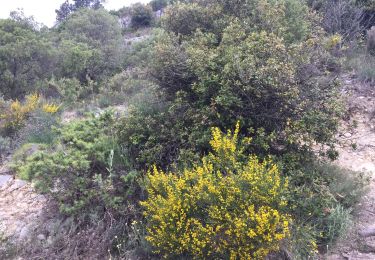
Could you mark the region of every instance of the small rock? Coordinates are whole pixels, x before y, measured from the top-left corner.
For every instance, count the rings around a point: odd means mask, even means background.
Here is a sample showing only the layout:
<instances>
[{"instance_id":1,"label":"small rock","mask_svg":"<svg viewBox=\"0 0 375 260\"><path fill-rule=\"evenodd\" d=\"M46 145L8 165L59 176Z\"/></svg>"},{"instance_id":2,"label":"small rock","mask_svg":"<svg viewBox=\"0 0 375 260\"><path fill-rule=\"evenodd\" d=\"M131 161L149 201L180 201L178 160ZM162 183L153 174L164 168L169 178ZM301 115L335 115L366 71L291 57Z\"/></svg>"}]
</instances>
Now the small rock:
<instances>
[{"instance_id":1,"label":"small rock","mask_svg":"<svg viewBox=\"0 0 375 260\"><path fill-rule=\"evenodd\" d=\"M38 240L42 241L46 240L46 236L44 234L40 234L37 236Z\"/></svg>"},{"instance_id":2,"label":"small rock","mask_svg":"<svg viewBox=\"0 0 375 260\"><path fill-rule=\"evenodd\" d=\"M12 185L9 190L11 192L15 190L19 189L23 187L28 183L22 180L15 180L15 181Z\"/></svg>"},{"instance_id":3,"label":"small rock","mask_svg":"<svg viewBox=\"0 0 375 260\"><path fill-rule=\"evenodd\" d=\"M352 135L352 134L348 132L344 134L345 139L346 138L350 138Z\"/></svg>"},{"instance_id":4,"label":"small rock","mask_svg":"<svg viewBox=\"0 0 375 260\"><path fill-rule=\"evenodd\" d=\"M10 175L0 175L0 187L1 187L7 183L8 181L12 179L12 176Z\"/></svg>"},{"instance_id":5,"label":"small rock","mask_svg":"<svg viewBox=\"0 0 375 260\"><path fill-rule=\"evenodd\" d=\"M29 234L30 230L29 230L28 226L24 226L21 230L19 234L19 239L22 240L26 239Z\"/></svg>"},{"instance_id":6,"label":"small rock","mask_svg":"<svg viewBox=\"0 0 375 260\"><path fill-rule=\"evenodd\" d=\"M46 242L48 244L46 245L51 245L55 242L53 238L51 237L53 236L49 236Z\"/></svg>"},{"instance_id":7,"label":"small rock","mask_svg":"<svg viewBox=\"0 0 375 260\"><path fill-rule=\"evenodd\" d=\"M371 227L364 228L364 229L359 231L359 235L363 237L366 237L375 236L375 226L371 226Z\"/></svg>"}]
</instances>

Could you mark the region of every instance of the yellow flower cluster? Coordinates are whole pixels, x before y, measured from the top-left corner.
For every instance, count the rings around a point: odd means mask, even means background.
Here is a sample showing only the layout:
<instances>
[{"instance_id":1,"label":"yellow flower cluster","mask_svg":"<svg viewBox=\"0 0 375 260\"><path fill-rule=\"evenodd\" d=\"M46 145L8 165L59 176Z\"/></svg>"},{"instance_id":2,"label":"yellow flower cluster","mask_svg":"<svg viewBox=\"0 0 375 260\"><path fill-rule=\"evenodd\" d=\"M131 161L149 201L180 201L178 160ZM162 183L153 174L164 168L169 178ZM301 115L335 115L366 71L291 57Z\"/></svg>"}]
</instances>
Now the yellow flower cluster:
<instances>
[{"instance_id":1,"label":"yellow flower cluster","mask_svg":"<svg viewBox=\"0 0 375 260\"><path fill-rule=\"evenodd\" d=\"M51 104L47 103L48 104L44 104L42 108L44 112L52 114L57 113L59 109L61 107L55 104Z\"/></svg>"},{"instance_id":2,"label":"yellow flower cluster","mask_svg":"<svg viewBox=\"0 0 375 260\"><path fill-rule=\"evenodd\" d=\"M49 113L53 113L51 114L58 112L59 106L52 104L43 104L41 97L37 94L27 95L23 103L17 100L13 101L8 104L4 102L1 104L0 119L2 122L1 128L6 129L6 131L15 131L21 127L32 112L37 110L41 108L44 112Z\"/></svg>"},{"instance_id":3,"label":"yellow flower cluster","mask_svg":"<svg viewBox=\"0 0 375 260\"><path fill-rule=\"evenodd\" d=\"M329 50L332 49L342 42L342 38L341 35L337 34L335 34L330 37L326 39L324 47Z\"/></svg>"},{"instance_id":4,"label":"yellow flower cluster","mask_svg":"<svg viewBox=\"0 0 375 260\"><path fill-rule=\"evenodd\" d=\"M4 127L7 128L17 128L22 125L24 121L29 113L36 109L39 103L39 97L37 94L33 94L26 97L25 103L23 104L17 100L11 102L8 108L3 109L2 113L0 115L0 119L4 120L5 122Z\"/></svg>"},{"instance_id":5,"label":"yellow flower cluster","mask_svg":"<svg viewBox=\"0 0 375 260\"><path fill-rule=\"evenodd\" d=\"M203 159L201 165L195 165L192 170L185 169L181 174L164 173L155 167L148 175L149 183L147 188L149 195L148 199L142 203L148 223L148 233L147 240L155 247L155 251L166 257L171 257L183 254L188 255L196 259L213 259L217 258L238 259L262 259L269 253L278 249L280 241L289 235L289 216L279 211L287 205L283 194L287 188L287 182L282 181L277 166L268 160L261 163L255 156L248 157L247 163L239 163L236 158L241 151L241 147L238 143L239 123L234 132L224 134L217 128L213 128L211 144L213 153ZM217 162L221 160L229 160L231 164L225 164L225 169Z\"/></svg>"}]
</instances>

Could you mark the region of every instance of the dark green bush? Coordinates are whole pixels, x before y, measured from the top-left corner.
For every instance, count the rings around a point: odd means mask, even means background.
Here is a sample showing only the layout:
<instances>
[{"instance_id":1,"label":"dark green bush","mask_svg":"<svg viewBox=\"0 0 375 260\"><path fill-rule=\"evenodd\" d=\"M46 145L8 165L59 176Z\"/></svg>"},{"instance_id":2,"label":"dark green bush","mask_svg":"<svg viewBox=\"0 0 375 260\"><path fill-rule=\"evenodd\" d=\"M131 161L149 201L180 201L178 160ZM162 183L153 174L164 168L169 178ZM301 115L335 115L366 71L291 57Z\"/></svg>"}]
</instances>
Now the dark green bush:
<instances>
[{"instance_id":1,"label":"dark green bush","mask_svg":"<svg viewBox=\"0 0 375 260\"><path fill-rule=\"evenodd\" d=\"M99 62L98 57L99 52L95 48L91 47L85 42L77 42L73 40L67 40L63 39L59 44L59 53L58 62L59 66L58 69L60 71L59 76L61 78L67 77L68 78L77 78L81 82L87 82L87 75L90 71L94 67L96 62Z\"/></svg>"},{"instance_id":2,"label":"dark green bush","mask_svg":"<svg viewBox=\"0 0 375 260\"><path fill-rule=\"evenodd\" d=\"M333 80L334 71L325 77L323 73L328 71L331 65L327 61L330 54L320 44L321 40L316 40L314 33L306 34L304 41L292 44L283 37L290 37L281 28L278 36L272 32L246 32L253 27L247 28L241 21L235 19L218 35L211 33L197 32L188 39L183 40L168 32L161 33L156 39L156 43L150 64L150 73L157 84L162 97L160 102L165 104L161 111L158 107L156 113L146 115L147 120L138 114L139 119L131 119L139 122L139 133L123 126L120 140L123 146L135 151L134 155L139 161L142 156L138 153L147 153L160 145L158 155L160 159L149 163L155 162L161 165L171 165L187 150L206 152L209 135L206 126L218 126L222 129L228 128L239 119L243 125L242 134L257 137L252 148L256 154L280 154L286 151L302 149L309 149L311 143L316 142L333 147L334 139L341 113L340 99L338 97L338 85ZM140 134L151 125L158 126L159 131L147 130L147 134ZM147 149L142 149L150 143L154 144ZM144 158L143 163L149 160ZM135 138L139 135L143 138Z\"/></svg>"},{"instance_id":3,"label":"dark green bush","mask_svg":"<svg viewBox=\"0 0 375 260\"><path fill-rule=\"evenodd\" d=\"M147 27L151 25L153 18L153 14L152 9L148 6L144 5L140 3L137 3L131 6L131 27L136 29L142 27Z\"/></svg>"},{"instance_id":4,"label":"dark green bush","mask_svg":"<svg viewBox=\"0 0 375 260\"><path fill-rule=\"evenodd\" d=\"M166 30L174 33L177 35L190 35L196 31L196 29L209 30L213 30L213 28L216 23L215 19L218 14L218 10L212 7L214 6L201 6L195 3L191 4L178 3L168 7L165 11L161 21L162 25Z\"/></svg>"},{"instance_id":5,"label":"dark green bush","mask_svg":"<svg viewBox=\"0 0 375 260\"><path fill-rule=\"evenodd\" d=\"M165 105L156 103L143 101L142 107L138 106L131 110L129 116L121 120L118 129L119 137L124 153L130 160L132 167L145 170L155 164L163 167L174 166L177 162L186 163L191 162L197 159L202 147L208 147L208 143L205 142L210 136L209 128L206 132L202 129L204 126L195 126L196 132L191 135L190 130L194 121L194 115L188 115L192 117L190 119L186 114L181 116L187 117L182 120L173 110L169 111Z\"/></svg>"},{"instance_id":6,"label":"dark green bush","mask_svg":"<svg viewBox=\"0 0 375 260\"><path fill-rule=\"evenodd\" d=\"M151 52L152 52L154 44L154 34L155 36L154 30L151 35L147 38L141 41L133 43L130 48L127 48L123 66L129 68L141 68L148 67L150 62L152 58Z\"/></svg>"},{"instance_id":7,"label":"dark green bush","mask_svg":"<svg viewBox=\"0 0 375 260\"><path fill-rule=\"evenodd\" d=\"M161 10L167 6L169 2L169 0L153 0L150 2L151 8L152 6L153 11L157 11Z\"/></svg>"},{"instance_id":8,"label":"dark green bush","mask_svg":"<svg viewBox=\"0 0 375 260\"><path fill-rule=\"evenodd\" d=\"M137 93L141 92L141 90L151 83L143 78L142 75L142 71L140 70L128 70L117 74L110 78L107 82L105 86L105 91L109 91L113 93L122 93L130 97Z\"/></svg>"},{"instance_id":9,"label":"dark green bush","mask_svg":"<svg viewBox=\"0 0 375 260\"><path fill-rule=\"evenodd\" d=\"M74 78L64 78L56 79L52 78L48 83L49 86L55 88L59 94L59 96L65 103L72 104L83 99L87 98L91 95L95 93L99 92L98 88L96 85L96 83L90 80L86 83L81 83L78 79Z\"/></svg>"},{"instance_id":10,"label":"dark green bush","mask_svg":"<svg viewBox=\"0 0 375 260\"><path fill-rule=\"evenodd\" d=\"M99 81L121 69L122 56L123 52L123 41L120 26L116 17L111 15L104 9L95 10L82 8L75 12L63 23L58 26L58 37L57 44L61 50L59 56L61 67L59 67L61 77L77 77L83 83L87 83L87 79Z\"/></svg>"},{"instance_id":11,"label":"dark green bush","mask_svg":"<svg viewBox=\"0 0 375 260\"><path fill-rule=\"evenodd\" d=\"M7 98L19 99L26 95L34 92L38 81L50 78L53 70L55 52L51 41L41 33L36 26L34 21L27 18L18 19L0 19L0 40L1 44L0 59L0 95L3 95Z\"/></svg>"}]
</instances>

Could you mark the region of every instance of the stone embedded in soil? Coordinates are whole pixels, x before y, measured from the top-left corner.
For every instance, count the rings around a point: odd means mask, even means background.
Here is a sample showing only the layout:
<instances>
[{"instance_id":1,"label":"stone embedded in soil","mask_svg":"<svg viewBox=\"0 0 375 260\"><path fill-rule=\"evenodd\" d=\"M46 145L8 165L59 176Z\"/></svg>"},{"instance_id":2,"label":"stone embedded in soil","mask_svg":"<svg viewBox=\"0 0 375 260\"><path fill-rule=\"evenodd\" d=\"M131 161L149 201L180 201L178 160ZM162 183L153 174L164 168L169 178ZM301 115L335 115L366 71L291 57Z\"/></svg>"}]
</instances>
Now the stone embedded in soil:
<instances>
[{"instance_id":1,"label":"stone embedded in soil","mask_svg":"<svg viewBox=\"0 0 375 260\"><path fill-rule=\"evenodd\" d=\"M11 175L0 175L0 187L4 186L7 182L13 178Z\"/></svg>"},{"instance_id":2,"label":"stone embedded in soil","mask_svg":"<svg viewBox=\"0 0 375 260\"><path fill-rule=\"evenodd\" d=\"M372 227L367 227L359 231L359 235L363 237L366 237L375 236L375 226L370 226Z\"/></svg>"},{"instance_id":3,"label":"stone embedded in soil","mask_svg":"<svg viewBox=\"0 0 375 260\"><path fill-rule=\"evenodd\" d=\"M46 240L46 238L44 234L39 234L37 237L38 240L42 241Z\"/></svg>"},{"instance_id":4,"label":"stone embedded in soil","mask_svg":"<svg viewBox=\"0 0 375 260\"><path fill-rule=\"evenodd\" d=\"M30 230L28 226L24 226L21 230L19 234L19 239L22 240L26 239L28 236L30 232Z\"/></svg>"},{"instance_id":5,"label":"stone embedded in soil","mask_svg":"<svg viewBox=\"0 0 375 260\"><path fill-rule=\"evenodd\" d=\"M22 180L17 180L19 179L15 180L11 187L9 189L10 192L14 191L23 187L28 183Z\"/></svg>"},{"instance_id":6,"label":"stone embedded in soil","mask_svg":"<svg viewBox=\"0 0 375 260\"><path fill-rule=\"evenodd\" d=\"M360 248L359 249L360 252L365 253L375 253L375 241L371 240L364 240Z\"/></svg>"},{"instance_id":7,"label":"stone embedded in soil","mask_svg":"<svg viewBox=\"0 0 375 260\"><path fill-rule=\"evenodd\" d=\"M348 132L344 134L345 139L346 138L350 138L352 135L352 134Z\"/></svg>"}]
</instances>

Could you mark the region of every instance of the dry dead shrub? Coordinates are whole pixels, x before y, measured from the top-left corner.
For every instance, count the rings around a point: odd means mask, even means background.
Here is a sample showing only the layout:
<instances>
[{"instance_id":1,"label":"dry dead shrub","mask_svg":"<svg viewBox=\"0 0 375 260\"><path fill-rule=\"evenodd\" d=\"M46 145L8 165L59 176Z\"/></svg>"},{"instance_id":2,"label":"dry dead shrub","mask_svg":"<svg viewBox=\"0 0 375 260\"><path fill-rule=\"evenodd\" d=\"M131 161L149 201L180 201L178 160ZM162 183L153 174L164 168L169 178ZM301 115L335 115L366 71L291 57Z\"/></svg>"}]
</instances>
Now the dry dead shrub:
<instances>
[{"instance_id":1,"label":"dry dead shrub","mask_svg":"<svg viewBox=\"0 0 375 260\"><path fill-rule=\"evenodd\" d=\"M23 259L38 260L46 259L63 260L69 259L74 260L88 260L111 259L115 260L128 259L147 259L150 251L143 241L143 230L139 230L138 226L134 226L134 214L140 216L140 212L130 205L127 211L120 215L107 212L102 216L91 216L76 218L61 215L59 211L59 205L51 200L42 213L40 218L31 229L29 236L25 241L20 241L13 250ZM45 239L38 239L42 234Z\"/></svg>"}]
</instances>

